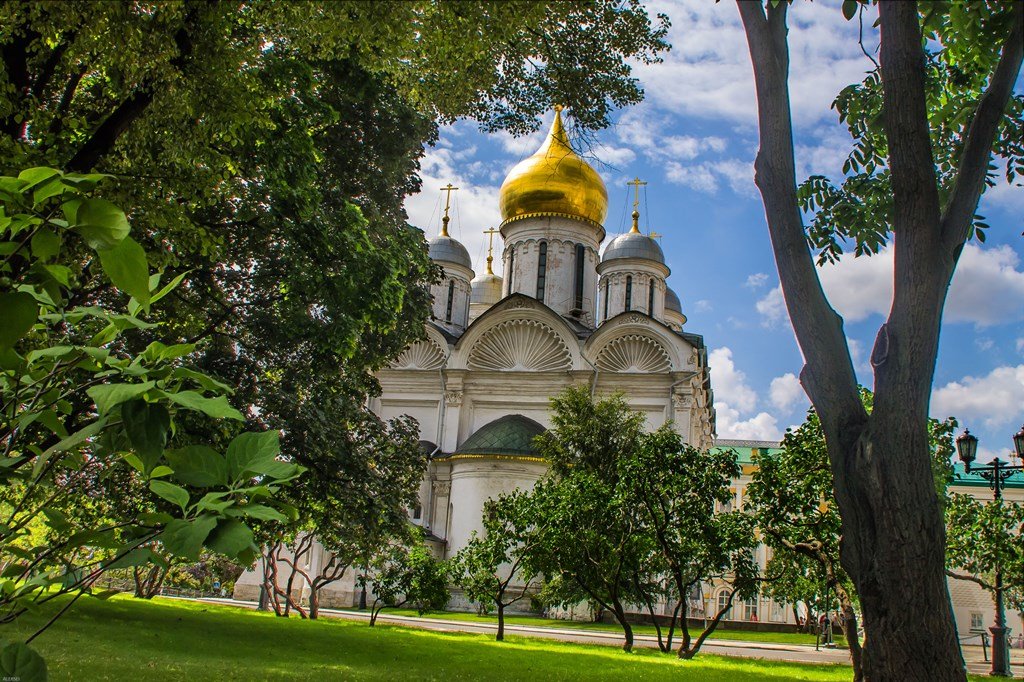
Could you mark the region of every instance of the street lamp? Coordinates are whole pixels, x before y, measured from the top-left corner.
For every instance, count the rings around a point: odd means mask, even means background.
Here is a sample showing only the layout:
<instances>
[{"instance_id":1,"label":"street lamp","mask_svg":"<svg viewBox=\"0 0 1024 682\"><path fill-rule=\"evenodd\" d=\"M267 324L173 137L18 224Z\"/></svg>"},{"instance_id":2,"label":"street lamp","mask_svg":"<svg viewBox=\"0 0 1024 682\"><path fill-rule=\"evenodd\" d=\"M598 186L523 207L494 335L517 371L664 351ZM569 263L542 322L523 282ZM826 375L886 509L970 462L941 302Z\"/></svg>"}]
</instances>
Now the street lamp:
<instances>
[{"instance_id":1,"label":"street lamp","mask_svg":"<svg viewBox=\"0 0 1024 682\"><path fill-rule=\"evenodd\" d=\"M1024 471L1024 466L1014 466L997 458L987 465L971 467L977 455L978 439L967 430L956 439L957 452L964 465L965 471L969 473L974 472L989 482L994 494L993 500L1001 501L1003 482L1018 471ZM995 624L990 630L993 636L991 676L1011 676L1003 597L1002 574L1001 567L997 565L995 576L996 609ZM1024 426L1020 431L1013 435L1014 450L1018 458L1024 458Z\"/></svg>"}]
</instances>

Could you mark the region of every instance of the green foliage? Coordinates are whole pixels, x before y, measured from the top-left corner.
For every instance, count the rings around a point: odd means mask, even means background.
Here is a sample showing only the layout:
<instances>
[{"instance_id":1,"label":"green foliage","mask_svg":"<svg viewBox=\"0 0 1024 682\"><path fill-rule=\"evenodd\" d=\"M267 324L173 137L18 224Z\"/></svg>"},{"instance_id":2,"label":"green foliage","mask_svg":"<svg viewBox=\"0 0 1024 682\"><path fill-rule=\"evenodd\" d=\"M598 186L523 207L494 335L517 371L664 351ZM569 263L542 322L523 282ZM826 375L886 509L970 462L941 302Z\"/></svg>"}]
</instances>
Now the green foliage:
<instances>
[{"instance_id":1,"label":"green foliage","mask_svg":"<svg viewBox=\"0 0 1024 682\"><path fill-rule=\"evenodd\" d=\"M947 563L952 577L969 580L995 594L995 572L1002 571L1003 587L1013 608L1024 611L1024 506L999 500L980 501L969 495L955 493L951 495L946 508L947 536Z\"/></svg>"},{"instance_id":2,"label":"green foliage","mask_svg":"<svg viewBox=\"0 0 1024 682\"><path fill-rule=\"evenodd\" d=\"M375 557L371 565L373 573L370 580L375 598L371 608L370 626L375 625L377 617L384 608L411 604L419 613L443 609L451 598L447 586L448 570L444 562L438 560L419 541L407 546L397 544L389 547Z\"/></svg>"},{"instance_id":3,"label":"green foliage","mask_svg":"<svg viewBox=\"0 0 1024 682\"><path fill-rule=\"evenodd\" d=\"M1012 20L1012 1L965 3L940 0L920 4L926 56L926 106L931 135L936 179L942 204L946 203L958 176L968 129L999 56ZM876 253L888 242L893 212L887 145L884 129L881 74L877 67L859 84L850 85L839 94L833 105L853 139L853 148L843 166L844 179L838 184L821 175L812 175L799 187L798 198L802 209L814 215L807 229L808 243L817 250L819 263L834 262L850 247L856 256ZM1024 176L1024 94L1011 95L992 150L998 162L989 166L987 185L994 186L1001 165L1009 184ZM981 215L975 215L971 234L983 243L988 226ZM848 19L857 11L855 2L848 0L842 6Z\"/></svg>"},{"instance_id":4,"label":"green foliage","mask_svg":"<svg viewBox=\"0 0 1024 682\"><path fill-rule=\"evenodd\" d=\"M0 475L0 623L14 623L23 613L66 592L89 593L106 570L167 562L152 550L158 540L169 555L195 559L203 545L249 562L257 551L252 532L245 524L251 504L265 510L282 484L303 472L299 465L278 461L278 433L241 434L231 441L228 458L211 448L202 448L202 457L188 456L195 449L183 448L170 457L166 448L187 411L240 420L242 416L226 403L227 387L179 364L193 346L140 342L158 327L144 318L150 305L174 287L159 289L160 275L150 276L146 262L119 248L132 240L124 213L95 194L106 185L105 176L68 174L36 167L13 177L0 177L0 297L17 315L25 300L31 301L32 324L19 324L7 337L0 364L0 403L2 407ZM107 258L105 292L93 305L80 305L86 273L98 259ZM145 288L128 297L126 312L118 312L124 299L115 271ZM224 475L233 460L246 462Z\"/></svg>"},{"instance_id":5,"label":"green foliage","mask_svg":"<svg viewBox=\"0 0 1024 682\"><path fill-rule=\"evenodd\" d=\"M782 452L755 455L756 469L746 490L746 512L753 516L766 544L773 552L766 572L771 579L765 586L765 592L780 601L807 604L810 610L827 610L830 604L823 602L823 595L841 589L852 606L857 604L857 594L852 582L839 563L842 523L834 496L833 479L827 448L819 417L811 407L803 424L786 432L781 445ZM955 418L943 420L929 419L928 426L936 494L945 500L947 487L952 480L953 433L957 425ZM871 411L874 398L872 392L861 388L861 398L866 410Z\"/></svg>"},{"instance_id":6,"label":"green foliage","mask_svg":"<svg viewBox=\"0 0 1024 682\"><path fill-rule=\"evenodd\" d=\"M551 475L536 486L530 500L534 536L527 564L548 579L542 596L550 603L571 605L587 599L613 614L624 630L627 650L632 647L632 632L624 611L627 603L647 606L653 616L655 605L662 601L676 604L666 641L658 627L659 646L670 651L676 621L693 587L712 582L726 582L735 597L756 593L757 566L751 553L756 544L751 521L739 511L715 514L715 503L730 500L729 484L740 472L733 453L704 453L685 445L670 426L645 434L643 414L632 411L620 395L595 401L585 386L567 388L552 400L552 428L536 439L541 453L551 462ZM693 656L724 614L725 608L692 646L688 628L684 622L681 656Z\"/></svg>"},{"instance_id":7,"label":"green foliage","mask_svg":"<svg viewBox=\"0 0 1024 682\"><path fill-rule=\"evenodd\" d=\"M540 530L535 524L543 521L535 519L529 494L519 490L488 502L484 510L483 535L473 532L469 541L454 557L451 570L453 581L463 588L466 599L478 602L485 613L490 611L492 606L497 609L499 622L497 639L502 641L504 633L504 609L526 597L536 578L531 563L531 552L540 534ZM519 583L510 590L515 580Z\"/></svg>"},{"instance_id":8,"label":"green foliage","mask_svg":"<svg viewBox=\"0 0 1024 682\"><path fill-rule=\"evenodd\" d=\"M637 509L640 527L652 536L674 589L669 594L678 602L664 650L670 650L675 617L685 606L688 597L695 588L703 593L705 585L725 585L731 591L731 601L757 595L759 571L753 552L759 542L755 539L753 518L739 510L716 511L716 505L727 504L733 499L730 484L742 474L733 451L704 452L685 444L669 424L654 432L643 436L637 449L619 461L621 493L629 505ZM682 640L678 655L687 658L694 656L728 610L728 605L711 616L703 632L692 642L685 612L680 621Z\"/></svg>"}]
</instances>

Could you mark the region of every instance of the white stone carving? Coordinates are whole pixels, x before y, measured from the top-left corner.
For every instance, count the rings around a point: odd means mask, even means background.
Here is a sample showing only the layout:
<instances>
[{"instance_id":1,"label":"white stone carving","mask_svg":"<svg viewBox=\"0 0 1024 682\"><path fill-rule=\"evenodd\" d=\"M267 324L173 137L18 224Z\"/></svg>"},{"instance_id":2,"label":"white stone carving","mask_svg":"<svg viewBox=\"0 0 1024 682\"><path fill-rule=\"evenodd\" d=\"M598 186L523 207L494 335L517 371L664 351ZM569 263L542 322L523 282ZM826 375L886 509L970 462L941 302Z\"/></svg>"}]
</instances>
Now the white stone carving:
<instances>
[{"instance_id":1,"label":"white stone carving","mask_svg":"<svg viewBox=\"0 0 1024 682\"><path fill-rule=\"evenodd\" d=\"M515 299L506 304L505 308L512 309L531 309L534 307L533 303L527 300L523 299Z\"/></svg>"},{"instance_id":2,"label":"white stone carving","mask_svg":"<svg viewBox=\"0 0 1024 682\"><path fill-rule=\"evenodd\" d=\"M610 342L601 350L596 363L599 368L603 370L622 373L650 373L663 372L670 369L671 363L667 352L658 342L647 336L633 334L620 337Z\"/></svg>"},{"instance_id":3,"label":"white stone carving","mask_svg":"<svg viewBox=\"0 0 1024 682\"><path fill-rule=\"evenodd\" d=\"M571 357L569 349L553 329L539 321L517 319L504 322L485 332L474 345L469 355L468 364L469 368L505 371L544 371L567 370L571 368Z\"/></svg>"},{"instance_id":4,"label":"white stone carving","mask_svg":"<svg viewBox=\"0 0 1024 682\"><path fill-rule=\"evenodd\" d=\"M437 342L431 339L424 339L413 343L408 347L391 363L391 367L397 369L415 369L430 370L440 368L445 364L446 356L445 352Z\"/></svg>"},{"instance_id":5,"label":"white stone carving","mask_svg":"<svg viewBox=\"0 0 1024 682\"><path fill-rule=\"evenodd\" d=\"M445 392L444 396L446 405L451 406L458 406L462 404L463 396L463 392L460 390L451 390Z\"/></svg>"},{"instance_id":6,"label":"white stone carving","mask_svg":"<svg viewBox=\"0 0 1024 682\"><path fill-rule=\"evenodd\" d=\"M648 317L642 314L634 313L624 318L623 322L627 324L638 324L647 325L651 322Z\"/></svg>"}]
</instances>

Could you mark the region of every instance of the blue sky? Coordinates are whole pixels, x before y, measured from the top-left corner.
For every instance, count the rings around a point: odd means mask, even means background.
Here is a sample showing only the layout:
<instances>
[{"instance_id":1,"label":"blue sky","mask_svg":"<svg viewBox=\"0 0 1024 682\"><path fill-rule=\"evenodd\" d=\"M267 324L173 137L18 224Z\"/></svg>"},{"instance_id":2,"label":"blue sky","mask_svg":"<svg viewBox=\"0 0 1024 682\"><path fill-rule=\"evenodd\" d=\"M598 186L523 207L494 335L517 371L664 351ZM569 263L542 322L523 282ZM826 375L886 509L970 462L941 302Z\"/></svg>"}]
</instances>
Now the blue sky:
<instances>
[{"instance_id":1,"label":"blue sky","mask_svg":"<svg viewBox=\"0 0 1024 682\"><path fill-rule=\"evenodd\" d=\"M693 0L647 3L650 13L666 12L673 23L669 38L673 48L662 64L634 68L647 94L643 104L617 113L615 123L584 150L608 187L607 241L629 229L630 196L625 183L636 175L648 182L641 206L641 228L658 232L672 273L668 283L680 296L690 332L703 334L709 350L720 438L775 438L802 421L808 403L797 380L802 362L782 300L759 195L753 184L752 164L757 147L756 106L748 52L734 3ZM979 459L1009 455L1012 435L1024 421L1024 220L1024 188L1001 182L984 196L980 210L991 226L986 244L967 245L947 303L932 403L934 417L955 416L981 438ZM860 81L872 65L858 45L858 22L845 22L836 2L798 2L790 13L791 85L799 178L818 172L838 179L851 140L829 105L843 86ZM440 187L451 182L462 189L453 194L452 234L468 247L477 273L483 272L487 243L483 230L499 225L498 190L507 170L538 147L551 116L541 131L527 138L481 134L471 122L448 126L423 161L424 192L406 201L411 222L433 236L438 231ZM839 265L822 270L822 280L835 308L843 315L861 383L872 386L866 358L891 301L892 259L886 251L870 258L845 257ZM878 39L867 28L873 17L865 21L865 47L873 51Z\"/></svg>"}]
</instances>

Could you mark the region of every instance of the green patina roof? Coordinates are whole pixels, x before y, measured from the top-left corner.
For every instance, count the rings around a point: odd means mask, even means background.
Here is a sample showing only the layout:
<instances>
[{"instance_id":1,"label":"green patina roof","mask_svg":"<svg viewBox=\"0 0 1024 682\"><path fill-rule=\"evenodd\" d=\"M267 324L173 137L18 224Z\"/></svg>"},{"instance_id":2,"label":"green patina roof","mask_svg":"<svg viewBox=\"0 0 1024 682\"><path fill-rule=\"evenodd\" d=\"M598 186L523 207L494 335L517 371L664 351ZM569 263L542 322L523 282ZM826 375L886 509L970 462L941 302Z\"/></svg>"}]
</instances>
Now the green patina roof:
<instances>
[{"instance_id":1,"label":"green patina roof","mask_svg":"<svg viewBox=\"0 0 1024 682\"><path fill-rule=\"evenodd\" d=\"M532 440L546 429L542 425L521 415L507 415L487 424L470 436L454 454L516 455L523 456L538 456L538 451Z\"/></svg>"}]
</instances>

